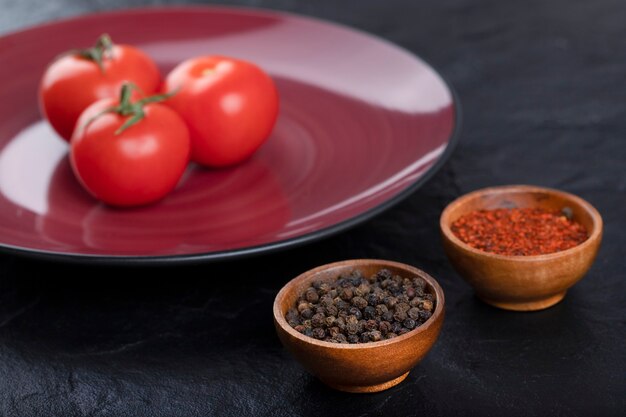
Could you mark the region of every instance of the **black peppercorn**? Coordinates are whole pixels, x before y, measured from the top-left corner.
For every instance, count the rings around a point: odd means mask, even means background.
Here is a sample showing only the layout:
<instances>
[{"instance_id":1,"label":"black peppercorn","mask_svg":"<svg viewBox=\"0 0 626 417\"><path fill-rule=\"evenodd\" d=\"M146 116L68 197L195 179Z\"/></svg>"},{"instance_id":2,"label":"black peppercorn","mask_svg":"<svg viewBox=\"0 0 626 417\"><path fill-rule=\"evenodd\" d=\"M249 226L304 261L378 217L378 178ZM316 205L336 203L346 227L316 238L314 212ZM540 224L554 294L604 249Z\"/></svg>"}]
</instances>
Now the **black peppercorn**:
<instances>
[{"instance_id":1,"label":"black peppercorn","mask_svg":"<svg viewBox=\"0 0 626 417\"><path fill-rule=\"evenodd\" d=\"M413 287L409 287L407 288L406 289L406 295L409 299L413 299L415 297L416 293L415 289Z\"/></svg>"},{"instance_id":2,"label":"black peppercorn","mask_svg":"<svg viewBox=\"0 0 626 417\"><path fill-rule=\"evenodd\" d=\"M424 322L429 319L432 315L432 313L428 311L420 311L419 318L420 321Z\"/></svg>"},{"instance_id":3,"label":"black peppercorn","mask_svg":"<svg viewBox=\"0 0 626 417\"><path fill-rule=\"evenodd\" d=\"M403 322L407 318L407 314L405 311L401 310L397 310L394 314L393 316L395 320L399 322Z\"/></svg>"},{"instance_id":4,"label":"black peppercorn","mask_svg":"<svg viewBox=\"0 0 626 417\"><path fill-rule=\"evenodd\" d=\"M364 298L360 297L354 297L352 300L353 307L354 306L360 309L361 309L365 308L368 304L367 302Z\"/></svg>"},{"instance_id":5,"label":"black peppercorn","mask_svg":"<svg viewBox=\"0 0 626 417\"><path fill-rule=\"evenodd\" d=\"M364 297L368 295L370 293L371 289L370 285L366 282L360 283L356 290L357 295Z\"/></svg>"},{"instance_id":6,"label":"black peppercorn","mask_svg":"<svg viewBox=\"0 0 626 417\"><path fill-rule=\"evenodd\" d=\"M395 320L392 324L392 332L397 334L403 327L401 323L396 321Z\"/></svg>"},{"instance_id":7,"label":"black peppercorn","mask_svg":"<svg viewBox=\"0 0 626 417\"><path fill-rule=\"evenodd\" d=\"M323 296L319 299L319 304L323 307L328 307L329 305L333 305L333 299L328 294Z\"/></svg>"},{"instance_id":8,"label":"black peppercorn","mask_svg":"<svg viewBox=\"0 0 626 417\"><path fill-rule=\"evenodd\" d=\"M325 308L325 314L329 316L337 316L338 312L338 308L335 305L331 305Z\"/></svg>"},{"instance_id":9,"label":"black peppercorn","mask_svg":"<svg viewBox=\"0 0 626 417\"><path fill-rule=\"evenodd\" d=\"M406 312L410 309L410 305L408 303L404 302L400 302L396 305L395 310L397 311L401 311Z\"/></svg>"},{"instance_id":10,"label":"black peppercorn","mask_svg":"<svg viewBox=\"0 0 626 417\"><path fill-rule=\"evenodd\" d=\"M332 289L331 285L325 282L324 282L320 284L318 288L319 292L320 295L324 295L330 292Z\"/></svg>"},{"instance_id":11,"label":"black peppercorn","mask_svg":"<svg viewBox=\"0 0 626 417\"><path fill-rule=\"evenodd\" d=\"M345 287L347 288L342 288L338 293L340 298L346 301L348 301L352 299L353 297L353 289L350 287Z\"/></svg>"},{"instance_id":12,"label":"black peppercorn","mask_svg":"<svg viewBox=\"0 0 626 417\"><path fill-rule=\"evenodd\" d=\"M378 326L379 331L384 335L386 335L391 332L392 327L390 323L387 321L381 321Z\"/></svg>"},{"instance_id":13,"label":"black peppercorn","mask_svg":"<svg viewBox=\"0 0 626 417\"><path fill-rule=\"evenodd\" d=\"M384 279L389 279L392 277L392 273L390 270L386 269L380 269L382 270L378 271L376 275L378 280L381 281L386 280Z\"/></svg>"},{"instance_id":14,"label":"black peppercorn","mask_svg":"<svg viewBox=\"0 0 626 417\"><path fill-rule=\"evenodd\" d=\"M384 298L384 303L389 310L393 309L397 303L397 299L393 296L388 296Z\"/></svg>"},{"instance_id":15,"label":"black peppercorn","mask_svg":"<svg viewBox=\"0 0 626 417\"><path fill-rule=\"evenodd\" d=\"M311 319L311 323L312 327L317 328L324 326L325 322L325 317L324 315L320 313L316 313Z\"/></svg>"},{"instance_id":16,"label":"black peppercorn","mask_svg":"<svg viewBox=\"0 0 626 417\"><path fill-rule=\"evenodd\" d=\"M419 288L424 289L426 283L423 279L419 277L415 277L414 279L413 277L413 285L416 289Z\"/></svg>"},{"instance_id":17,"label":"black peppercorn","mask_svg":"<svg viewBox=\"0 0 626 417\"><path fill-rule=\"evenodd\" d=\"M363 277L362 273L358 270L354 270L351 274L351 282L353 286L357 287L362 282L363 278Z\"/></svg>"},{"instance_id":18,"label":"black peppercorn","mask_svg":"<svg viewBox=\"0 0 626 417\"><path fill-rule=\"evenodd\" d=\"M389 310L381 316L382 320L386 321L391 322L394 320L394 312L391 310Z\"/></svg>"},{"instance_id":19,"label":"black peppercorn","mask_svg":"<svg viewBox=\"0 0 626 417\"><path fill-rule=\"evenodd\" d=\"M357 323L347 323L346 326L346 332L350 335L356 335L357 331L358 331L358 327Z\"/></svg>"},{"instance_id":20,"label":"black peppercorn","mask_svg":"<svg viewBox=\"0 0 626 417\"><path fill-rule=\"evenodd\" d=\"M324 329L317 327L312 330L312 336L317 339L324 339L326 336L326 332Z\"/></svg>"},{"instance_id":21,"label":"black peppercorn","mask_svg":"<svg viewBox=\"0 0 626 417\"><path fill-rule=\"evenodd\" d=\"M367 320L364 325L364 328L370 331L374 330L378 328L378 323L376 320L370 319L371 320Z\"/></svg>"},{"instance_id":22,"label":"black peppercorn","mask_svg":"<svg viewBox=\"0 0 626 417\"><path fill-rule=\"evenodd\" d=\"M420 319L419 318L419 312L420 312L419 308L415 307L411 307L407 312L408 317L414 320Z\"/></svg>"},{"instance_id":23,"label":"black peppercorn","mask_svg":"<svg viewBox=\"0 0 626 417\"><path fill-rule=\"evenodd\" d=\"M360 309L356 307L350 307L348 311L350 313L348 314L354 315L357 319L361 319L362 317L362 313Z\"/></svg>"},{"instance_id":24,"label":"black peppercorn","mask_svg":"<svg viewBox=\"0 0 626 417\"><path fill-rule=\"evenodd\" d=\"M416 322L414 319L408 318L403 322L404 327L410 330L413 330L416 326Z\"/></svg>"},{"instance_id":25,"label":"black peppercorn","mask_svg":"<svg viewBox=\"0 0 626 417\"><path fill-rule=\"evenodd\" d=\"M338 317L335 322L335 324L340 330L344 330L345 328L346 323L344 318L342 317Z\"/></svg>"},{"instance_id":26,"label":"black peppercorn","mask_svg":"<svg viewBox=\"0 0 626 417\"><path fill-rule=\"evenodd\" d=\"M363 315L365 319L374 319L377 315L377 309L371 306L366 306L363 311Z\"/></svg>"},{"instance_id":27,"label":"black peppercorn","mask_svg":"<svg viewBox=\"0 0 626 417\"><path fill-rule=\"evenodd\" d=\"M366 321L364 320L359 320L359 322L357 324L357 332L360 333L364 332L366 329Z\"/></svg>"},{"instance_id":28,"label":"black peppercorn","mask_svg":"<svg viewBox=\"0 0 626 417\"><path fill-rule=\"evenodd\" d=\"M388 290L395 296L399 296L402 292L402 287L397 283L393 281L388 285Z\"/></svg>"},{"instance_id":29,"label":"black peppercorn","mask_svg":"<svg viewBox=\"0 0 626 417\"><path fill-rule=\"evenodd\" d=\"M382 337L381 332L377 330L373 330L369 332L369 340L373 342L380 341Z\"/></svg>"},{"instance_id":30,"label":"black peppercorn","mask_svg":"<svg viewBox=\"0 0 626 417\"><path fill-rule=\"evenodd\" d=\"M423 300L419 297L414 297L409 303L410 306L413 307L419 307Z\"/></svg>"},{"instance_id":31,"label":"black peppercorn","mask_svg":"<svg viewBox=\"0 0 626 417\"><path fill-rule=\"evenodd\" d=\"M334 336L333 337L334 340L339 343L348 343L348 341L345 335L340 333Z\"/></svg>"},{"instance_id":32,"label":"black peppercorn","mask_svg":"<svg viewBox=\"0 0 626 417\"><path fill-rule=\"evenodd\" d=\"M350 304L343 300L339 298L338 301L336 298L335 300L335 304L334 304L337 309L341 311L341 310L345 310L349 309L350 305Z\"/></svg>"},{"instance_id":33,"label":"black peppercorn","mask_svg":"<svg viewBox=\"0 0 626 417\"><path fill-rule=\"evenodd\" d=\"M305 298L308 302L312 303L316 303L319 299L319 296L315 288L311 287L306 290L305 294Z\"/></svg>"},{"instance_id":34,"label":"black peppercorn","mask_svg":"<svg viewBox=\"0 0 626 417\"><path fill-rule=\"evenodd\" d=\"M409 299L407 295L405 294L400 294L397 298L397 302L400 304L407 304L408 306Z\"/></svg>"},{"instance_id":35,"label":"black peppercorn","mask_svg":"<svg viewBox=\"0 0 626 417\"><path fill-rule=\"evenodd\" d=\"M389 311L386 305L382 304L378 304L375 309L376 309L376 313L378 316L382 316Z\"/></svg>"},{"instance_id":36,"label":"black peppercorn","mask_svg":"<svg viewBox=\"0 0 626 417\"><path fill-rule=\"evenodd\" d=\"M369 305L373 306L377 305L380 301L378 296L375 294L369 294L366 299Z\"/></svg>"}]
</instances>

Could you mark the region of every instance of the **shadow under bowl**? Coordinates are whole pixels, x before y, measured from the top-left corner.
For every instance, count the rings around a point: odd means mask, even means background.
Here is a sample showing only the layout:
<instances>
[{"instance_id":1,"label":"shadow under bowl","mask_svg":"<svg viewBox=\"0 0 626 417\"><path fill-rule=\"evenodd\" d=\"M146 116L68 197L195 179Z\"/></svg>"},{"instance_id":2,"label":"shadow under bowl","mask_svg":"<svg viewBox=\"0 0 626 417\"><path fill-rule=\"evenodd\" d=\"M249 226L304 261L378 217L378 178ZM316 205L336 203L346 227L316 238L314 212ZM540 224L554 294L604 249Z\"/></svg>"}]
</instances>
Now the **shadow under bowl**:
<instances>
[{"instance_id":1,"label":"shadow under bowl","mask_svg":"<svg viewBox=\"0 0 626 417\"><path fill-rule=\"evenodd\" d=\"M281 342L306 369L330 387L342 391L360 393L378 392L392 387L403 381L411 370L429 351L438 337L443 322L445 301L443 291L435 279L417 268L404 264L390 261L362 259L338 262L321 266L303 273L285 285L276 296L273 309L275 327ZM285 319L285 315L290 308L294 308L298 298L314 281L333 282L341 275L348 274L354 270L360 270L364 276L371 276L386 267L394 274L407 278L421 277L426 283L426 291L435 296L435 306L432 316L419 327L403 335L387 340L358 344L341 344L322 341L303 335L291 327Z\"/></svg>"},{"instance_id":2,"label":"shadow under bowl","mask_svg":"<svg viewBox=\"0 0 626 417\"><path fill-rule=\"evenodd\" d=\"M508 310L521 311L531 311L545 309L563 300L567 290L585 275L594 261L602 238L603 223L600 215L594 207L586 201L572 194L548 188L524 185L511 185L486 188L472 192L460 197L445 208L440 218L440 228L444 249L451 263L463 278L475 289L477 296L490 305ZM566 207L572 210L573 220L583 225L589 234L587 240L572 248L551 254L528 256L512 256L495 254L476 249L461 241L451 230L451 225L462 216L477 210L489 210L501 208L530 208L528 207L560 211Z\"/></svg>"}]
</instances>

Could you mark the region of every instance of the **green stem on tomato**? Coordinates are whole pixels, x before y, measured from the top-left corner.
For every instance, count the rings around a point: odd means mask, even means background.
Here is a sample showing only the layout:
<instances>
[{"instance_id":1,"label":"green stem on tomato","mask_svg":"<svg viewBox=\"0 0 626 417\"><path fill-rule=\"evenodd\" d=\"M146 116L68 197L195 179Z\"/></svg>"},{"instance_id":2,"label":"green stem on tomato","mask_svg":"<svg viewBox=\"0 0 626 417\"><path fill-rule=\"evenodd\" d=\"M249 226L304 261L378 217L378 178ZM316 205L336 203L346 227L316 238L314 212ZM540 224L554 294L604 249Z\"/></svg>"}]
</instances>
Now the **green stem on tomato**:
<instances>
[{"instance_id":1,"label":"green stem on tomato","mask_svg":"<svg viewBox=\"0 0 626 417\"><path fill-rule=\"evenodd\" d=\"M140 122L145 117L144 106L151 103L155 103L164 101L176 94L177 90L170 93L149 96L132 103L132 92L140 89L133 83L127 82L122 85L120 95L119 104L105 109L90 119L87 123L88 124L105 113L113 113L127 117L126 121L114 132L115 136L120 134L130 127Z\"/></svg>"},{"instance_id":2,"label":"green stem on tomato","mask_svg":"<svg viewBox=\"0 0 626 417\"><path fill-rule=\"evenodd\" d=\"M96 63L103 74L105 73L104 64L104 59L110 58L114 44L108 34L102 34L98 39L93 47L84 49L73 50L68 53L71 53L92 61Z\"/></svg>"}]
</instances>

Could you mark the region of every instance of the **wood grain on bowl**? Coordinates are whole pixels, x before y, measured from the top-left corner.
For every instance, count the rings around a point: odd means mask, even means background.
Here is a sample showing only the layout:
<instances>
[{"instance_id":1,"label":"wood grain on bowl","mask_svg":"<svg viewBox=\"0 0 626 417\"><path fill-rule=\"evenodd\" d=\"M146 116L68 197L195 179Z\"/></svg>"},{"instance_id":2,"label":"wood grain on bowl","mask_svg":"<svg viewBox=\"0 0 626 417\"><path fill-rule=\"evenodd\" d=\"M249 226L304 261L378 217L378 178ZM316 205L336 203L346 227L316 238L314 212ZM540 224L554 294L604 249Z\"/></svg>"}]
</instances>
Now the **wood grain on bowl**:
<instances>
[{"instance_id":1,"label":"wood grain on bowl","mask_svg":"<svg viewBox=\"0 0 626 417\"><path fill-rule=\"evenodd\" d=\"M275 326L281 342L306 369L329 386L342 391L363 393L380 391L390 388L405 379L409 372L429 351L438 337L443 322L445 301L443 291L434 278L412 266L390 261L361 259L344 261L321 266L306 272L293 279L282 288L276 297L273 310ZM383 341L358 344L341 344L322 341L303 335L291 327L285 319L286 312L295 305L298 296L308 288L314 280L334 281L342 274L347 274L358 268L365 277L374 274L384 267L396 274L409 278L420 277L426 282L428 291L435 295L435 308L431 317L419 327L403 335Z\"/></svg>"},{"instance_id":2,"label":"wood grain on bowl","mask_svg":"<svg viewBox=\"0 0 626 417\"><path fill-rule=\"evenodd\" d=\"M522 185L512 185L482 189L465 195L450 203L443 211L440 220L440 228L445 252L456 270L475 290L479 298L491 305L508 310L525 311L540 310L551 306L562 300L567 290L585 275L594 261L601 242L603 225L601 216L593 206L579 197L565 192L547 188ZM551 210L571 209L573 219L584 226L589 234L588 239L573 248L549 254L530 256L509 256L490 253L473 248L463 242L451 232L450 225L460 217L475 210L519 207L535 207Z\"/></svg>"}]
</instances>

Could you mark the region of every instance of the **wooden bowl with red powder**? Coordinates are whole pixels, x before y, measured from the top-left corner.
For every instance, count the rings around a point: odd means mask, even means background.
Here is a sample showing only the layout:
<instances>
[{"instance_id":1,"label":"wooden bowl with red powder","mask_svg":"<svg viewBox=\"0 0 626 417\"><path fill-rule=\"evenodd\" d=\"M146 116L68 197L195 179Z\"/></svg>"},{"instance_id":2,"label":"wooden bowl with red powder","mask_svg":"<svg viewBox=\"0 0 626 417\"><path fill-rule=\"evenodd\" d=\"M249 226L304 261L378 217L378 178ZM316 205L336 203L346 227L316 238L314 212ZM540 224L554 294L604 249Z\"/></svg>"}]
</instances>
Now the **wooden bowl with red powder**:
<instances>
[{"instance_id":1,"label":"wooden bowl with red powder","mask_svg":"<svg viewBox=\"0 0 626 417\"><path fill-rule=\"evenodd\" d=\"M519 311L531 311L545 309L561 301L569 288L577 282L587 273L595 258L601 242L603 225L602 218L596 209L586 201L572 194L548 188L524 185L511 185L481 189L462 196L448 205L441 214L440 227L445 251L456 270L475 289L477 296L487 303L503 309Z\"/></svg>"}]
</instances>

